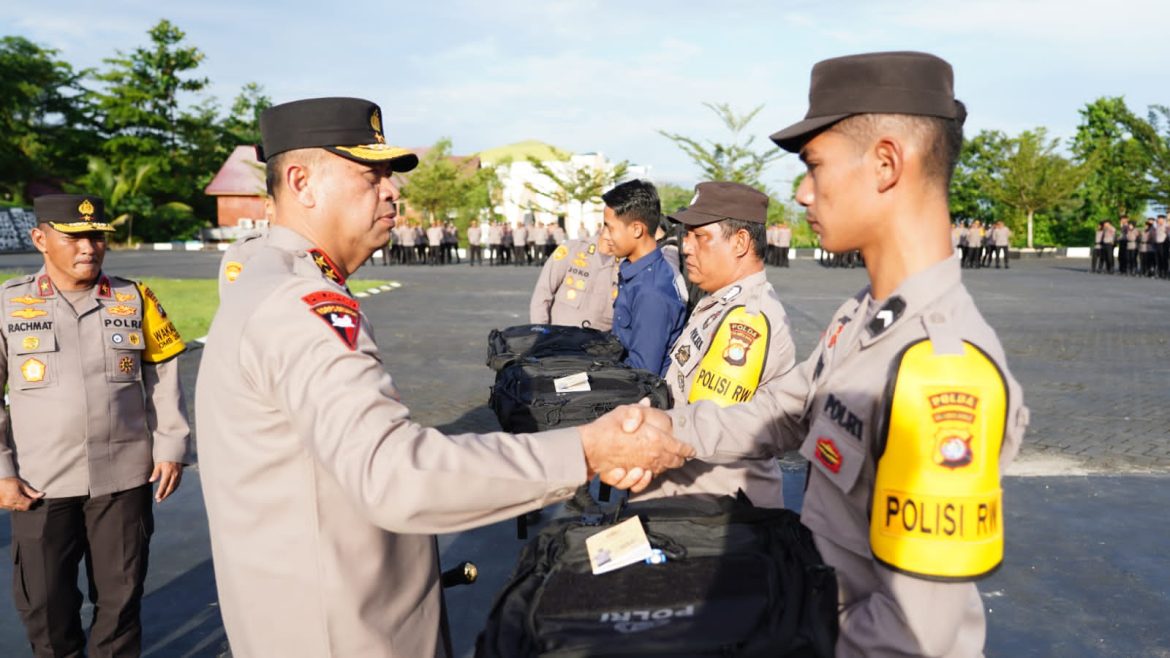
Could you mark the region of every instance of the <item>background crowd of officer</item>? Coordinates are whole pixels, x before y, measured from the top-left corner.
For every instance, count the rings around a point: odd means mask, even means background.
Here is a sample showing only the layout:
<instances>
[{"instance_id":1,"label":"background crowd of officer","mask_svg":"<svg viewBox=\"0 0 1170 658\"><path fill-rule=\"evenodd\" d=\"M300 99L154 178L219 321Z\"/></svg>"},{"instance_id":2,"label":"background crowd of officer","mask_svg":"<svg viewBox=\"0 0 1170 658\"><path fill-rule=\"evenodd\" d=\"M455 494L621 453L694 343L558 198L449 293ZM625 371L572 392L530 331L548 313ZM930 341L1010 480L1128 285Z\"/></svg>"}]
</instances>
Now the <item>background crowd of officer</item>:
<instances>
[{"instance_id":1,"label":"background crowd of officer","mask_svg":"<svg viewBox=\"0 0 1170 658\"><path fill-rule=\"evenodd\" d=\"M1113 274L1135 277L1170 279L1170 240L1168 234L1167 218L1165 214L1160 214L1156 217L1148 217L1144 223L1125 216L1121 217L1116 228L1111 221L1103 221L1098 225L1091 254L1090 273Z\"/></svg>"}]
</instances>

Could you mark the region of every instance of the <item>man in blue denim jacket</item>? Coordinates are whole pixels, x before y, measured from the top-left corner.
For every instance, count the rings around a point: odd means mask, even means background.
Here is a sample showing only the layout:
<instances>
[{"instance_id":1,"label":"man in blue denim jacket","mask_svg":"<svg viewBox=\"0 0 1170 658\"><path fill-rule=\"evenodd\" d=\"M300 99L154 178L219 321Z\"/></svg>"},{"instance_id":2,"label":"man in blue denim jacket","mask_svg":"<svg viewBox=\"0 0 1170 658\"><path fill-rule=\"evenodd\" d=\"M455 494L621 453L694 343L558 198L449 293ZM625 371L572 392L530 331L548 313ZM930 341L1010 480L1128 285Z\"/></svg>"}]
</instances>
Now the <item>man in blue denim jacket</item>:
<instances>
[{"instance_id":1,"label":"man in blue denim jacket","mask_svg":"<svg viewBox=\"0 0 1170 658\"><path fill-rule=\"evenodd\" d=\"M633 180L619 185L602 196L605 206L602 240L606 241L615 258L624 259L619 268L618 292L614 305L613 332L628 350L626 364L664 376L669 364L668 352L685 324L685 303L679 296L675 283L678 273L664 258L655 241L655 232L661 219L660 203L656 189L649 181Z\"/></svg>"}]
</instances>

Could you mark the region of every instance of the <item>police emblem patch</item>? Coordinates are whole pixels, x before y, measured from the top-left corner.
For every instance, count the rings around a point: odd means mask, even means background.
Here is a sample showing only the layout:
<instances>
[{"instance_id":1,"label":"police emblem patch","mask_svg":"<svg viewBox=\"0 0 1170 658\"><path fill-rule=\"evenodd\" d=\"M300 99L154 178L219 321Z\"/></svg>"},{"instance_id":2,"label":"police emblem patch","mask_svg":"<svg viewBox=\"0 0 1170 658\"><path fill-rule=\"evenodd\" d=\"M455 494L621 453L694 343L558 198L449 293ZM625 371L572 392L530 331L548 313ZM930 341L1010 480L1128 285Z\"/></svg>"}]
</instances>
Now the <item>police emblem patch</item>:
<instances>
[{"instance_id":1,"label":"police emblem patch","mask_svg":"<svg viewBox=\"0 0 1170 658\"><path fill-rule=\"evenodd\" d=\"M931 420L938 426L935 433L936 447L934 458L936 464L952 470L969 465L973 460L974 456L971 443L973 438L971 430L977 420L977 412L980 402L979 397L962 390L946 390L929 395L927 401L931 410Z\"/></svg>"},{"instance_id":2,"label":"police emblem patch","mask_svg":"<svg viewBox=\"0 0 1170 658\"><path fill-rule=\"evenodd\" d=\"M28 382L39 382L43 381L47 370L45 364L36 358L29 358L19 367L23 378Z\"/></svg>"},{"instance_id":3,"label":"police emblem patch","mask_svg":"<svg viewBox=\"0 0 1170 658\"><path fill-rule=\"evenodd\" d=\"M815 454L818 461L836 475L840 470L843 462L842 456L834 442L831 438L821 437L816 440L816 450Z\"/></svg>"},{"instance_id":4,"label":"police emblem patch","mask_svg":"<svg viewBox=\"0 0 1170 658\"><path fill-rule=\"evenodd\" d=\"M690 346L688 345L682 345L676 350L675 357L680 366L684 366L689 360L691 355Z\"/></svg>"},{"instance_id":5,"label":"police emblem patch","mask_svg":"<svg viewBox=\"0 0 1170 658\"><path fill-rule=\"evenodd\" d=\"M229 282L234 282L239 276L244 266L240 263L235 261L230 261L225 264L224 271L225 280Z\"/></svg>"},{"instance_id":6,"label":"police emblem patch","mask_svg":"<svg viewBox=\"0 0 1170 658\"><path fill-rule=\"evenodd\" d=\"M111 306L105 308L106 312L112 315L123 316L128 316L133 315L137 312L137 308L118 303L117 305Z\"/></svg>"},{"instance_id":7,"label":"police emblem patch","mask_svg":"<svg viewBox=\"0 0 1170 658\"><path fill-rule=\"evenodd\" d=\"M753 328L741 323L731 323L730 328L731 338L728 346L723 353L723 358L729 365L743 366L747 359L747 354L755 340L759 338L760 333Z\"/></svg>"},{"instance_id":8,"label":"police emblem patch","mask_svg":"<svg viewBox=\"0 0 1170 658\"><path fill-rule=\"evenodd\" d=\"M354 300L342 294L330 291L319 291L302 297L303 301L309 305L311 312L321 318L337 335L351 351L356 349L361 324L358 303Z\"/></svg>"},{"instance_id":9,"label":"police emblem patch","mask_svg":"<svg viewBox=\"0 0 1170 658\"><path fill-rule=\"evenodd\" d=\"M128 336L128 340L131 345L136 346L140 344L141 339L139 335L135 333L130 333Z\"/></svg>"}]
</instances>

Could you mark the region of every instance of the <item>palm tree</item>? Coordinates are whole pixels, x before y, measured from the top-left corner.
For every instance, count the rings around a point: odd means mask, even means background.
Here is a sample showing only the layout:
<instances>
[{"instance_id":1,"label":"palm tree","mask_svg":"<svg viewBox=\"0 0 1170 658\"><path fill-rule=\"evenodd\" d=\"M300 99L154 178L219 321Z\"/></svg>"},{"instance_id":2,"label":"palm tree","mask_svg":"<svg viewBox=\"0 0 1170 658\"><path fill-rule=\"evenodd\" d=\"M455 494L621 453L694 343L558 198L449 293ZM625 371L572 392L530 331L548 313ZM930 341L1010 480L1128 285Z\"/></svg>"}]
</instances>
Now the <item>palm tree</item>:
<instances>
[{"instance_id":1,"label":"palm tree","mask_svg":"<svg viewBox=\"0 0 1170 658\"><path fill-rule=\"evenodd\" d=\"M109 214L114 218L109 222L114 226L127 225L127 244L132 244L133 221L135 214L135 202L139 197L145 183L156 170L156 164L152 162L143 163L136 166L130 163L124 163L120 169L115 169L111 164L99 158L91 158L88 165L89 174L86 178L87 189L101 196L105 201ZM179 202L169 202L155 207L159 209L168 209L186 212L193 212L189 205Z\"/></svg>"}]
</instances>

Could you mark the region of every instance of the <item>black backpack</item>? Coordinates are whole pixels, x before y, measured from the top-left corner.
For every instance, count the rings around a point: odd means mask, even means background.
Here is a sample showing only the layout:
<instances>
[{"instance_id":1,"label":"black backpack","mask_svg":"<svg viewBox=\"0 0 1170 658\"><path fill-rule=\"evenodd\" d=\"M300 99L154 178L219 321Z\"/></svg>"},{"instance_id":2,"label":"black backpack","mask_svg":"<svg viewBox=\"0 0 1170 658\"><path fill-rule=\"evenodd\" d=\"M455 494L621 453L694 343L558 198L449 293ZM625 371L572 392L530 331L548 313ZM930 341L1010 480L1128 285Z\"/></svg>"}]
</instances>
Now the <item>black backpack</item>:
<instances>
[{"instance_id":1,"label":"black backpack","mask_svg":"<svg viewBox=\"0 0 1170 658\"><path fill-rule=\"evenodd\" d=\"M488 338L487 365L494 370L499 371L517 361L527 358L541 358L565 355L585 355L601 361L612 361L619 362L625 357L625 348L613 334L590 328L556 325L529 324L491 330Z\"/></svg>"},{"instance_id":2,"label":"black backpack","mask_svg":"<svg viewBox=\"0 0 1170 658\"><path fill-rule=\"evenodd\" d=\"M633 404L649 396L652 406L662 409L671 408L670 388L656 374L611 361L595 360L587 356L556 356L540 359L525 359L515 362L499 371L488 403L504 430L513 433L537 432L560 427L570 427L590 422L622 404ZM557 393L554 383L556 379L582 372L588 374L590 391Z\"/></svg>"},{"instance_id":3,"label":"black backpack","mask_svg":"<svg viewBox=\"0 0 1170 658\"><path fill-rule=\"evenodd\" d=\"M806 657L831 658L837 637L836 571L822 562L810 533L792 510L755 508L745 498L687 496L633 503L614 516L640 516L651 544L668 557L663 564L639 563L598 576L592 576L584 539L604 528L589 514L554 521L527 544L507 586L498 594L476 646L476 658L580 657L593 656L669 656Z\"/></svg>"}]
</instances>

